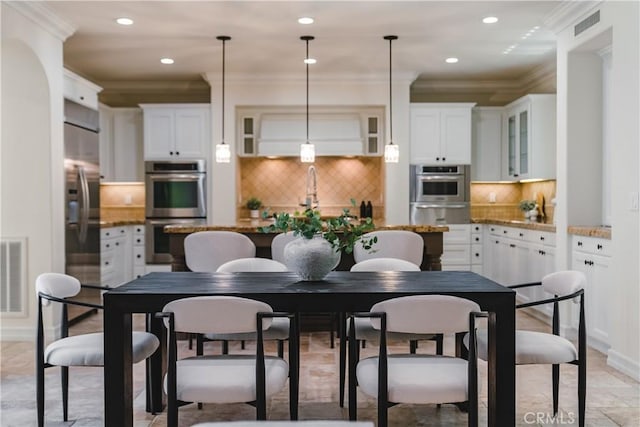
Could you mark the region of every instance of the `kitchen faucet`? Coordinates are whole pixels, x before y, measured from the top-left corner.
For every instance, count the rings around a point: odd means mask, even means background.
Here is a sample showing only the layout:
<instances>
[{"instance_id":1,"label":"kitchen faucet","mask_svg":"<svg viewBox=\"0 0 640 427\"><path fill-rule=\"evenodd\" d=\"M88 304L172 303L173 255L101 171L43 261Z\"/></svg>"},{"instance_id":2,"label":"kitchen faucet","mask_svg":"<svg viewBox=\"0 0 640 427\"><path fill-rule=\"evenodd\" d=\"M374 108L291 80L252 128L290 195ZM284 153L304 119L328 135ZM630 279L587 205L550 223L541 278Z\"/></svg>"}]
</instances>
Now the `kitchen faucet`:
<instances>
[{"instance_id":1,"label":"kitchen faucet","mask_svg":"<svg viewBox=\"0 0 640 427\"><path fill-rule=\"evenodd\" d=\"M306 209L314 209L318 207L319 203L317 196L317 178L315 166L311 165L308 169L307 173L306 182L306 194L305 203L300 205L306 207Z\"/></svg>"}]
</instances>

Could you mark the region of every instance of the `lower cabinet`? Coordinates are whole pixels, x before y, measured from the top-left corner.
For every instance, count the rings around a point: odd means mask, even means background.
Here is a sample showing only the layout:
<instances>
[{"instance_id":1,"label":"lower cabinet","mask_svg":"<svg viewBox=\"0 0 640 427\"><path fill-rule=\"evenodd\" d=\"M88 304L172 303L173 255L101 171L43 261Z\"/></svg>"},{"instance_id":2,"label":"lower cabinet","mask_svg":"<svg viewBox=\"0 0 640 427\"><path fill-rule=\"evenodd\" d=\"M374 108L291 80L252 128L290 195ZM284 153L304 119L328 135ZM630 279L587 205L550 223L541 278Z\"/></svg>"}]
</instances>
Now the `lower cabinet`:
<instances>
[{"instance_id":1,"label":"lower cabinet","mask_svg":"<svg viewBox=\"0 0 640 427\"><path fill-rule=\"evenodd\" d=\"M116 287L145 274L144 257L144 226L120 226L118 227L110 227L101 229L101 286Z\"/></svg>"},{"instance_id":2,"label":"lower cabinet","mask_svg":"<svg viewBox=\"0 0 640 427\"><path fill-rule=\"evenodd\" d=\"M587 280L585 292L585 311L587 332L589 345L605 353L609 347L609 296L610 290L609 269L610 263L609 240L590 237L572 236L572 269L578 270L585 273ZM579 316L577 305L573 311L573 326L577 328Z\"/></svg>"},{"instance_id":3,"label":"lower cabinet","mask_svg":"<svg viewBox=\"0 0 640 427\"><path fill-rule=\"evenodd\" d=\"M448 224L449 231L443 234L443 253L441 259L442 271L463 270L467 271L471 270L471 224Z\"/></svg>"}]
</instances>

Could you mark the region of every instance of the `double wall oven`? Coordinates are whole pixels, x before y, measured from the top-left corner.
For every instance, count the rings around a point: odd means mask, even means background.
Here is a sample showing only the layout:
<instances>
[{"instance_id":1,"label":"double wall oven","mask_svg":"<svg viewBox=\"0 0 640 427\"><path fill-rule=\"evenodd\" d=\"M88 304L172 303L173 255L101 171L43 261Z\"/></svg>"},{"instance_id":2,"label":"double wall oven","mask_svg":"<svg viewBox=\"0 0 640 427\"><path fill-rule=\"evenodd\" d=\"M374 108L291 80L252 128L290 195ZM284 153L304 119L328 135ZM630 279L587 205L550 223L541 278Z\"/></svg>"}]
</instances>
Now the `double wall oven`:
<instances>
[{"instance_id":1,"label":"double wall oven","mask_svg":"<svg viewBox=\"0 0 640 427\"><path fill-rule=\"evenodd\" d=\"M146 264L165 264L173 262L169 247L169 236L164 233L164 226L172 224L206 224L206 173L204 160L187 160L183 161L145 161L146 222L145 226L146 252Z\"/></svg>"},{"instance_id":2,"label":"double wall oven","mask_svg":"<svg viewBox=\"0 0 640 427\"><path fill-rule=\"evenodd\" d=\"M470 193L470 165L433 166L429 165L411 165L410 176L410 192L411 202L410 206L411 224L462 224L470 222L470 209L469 205Z\"/></svg>"}]
</instances>

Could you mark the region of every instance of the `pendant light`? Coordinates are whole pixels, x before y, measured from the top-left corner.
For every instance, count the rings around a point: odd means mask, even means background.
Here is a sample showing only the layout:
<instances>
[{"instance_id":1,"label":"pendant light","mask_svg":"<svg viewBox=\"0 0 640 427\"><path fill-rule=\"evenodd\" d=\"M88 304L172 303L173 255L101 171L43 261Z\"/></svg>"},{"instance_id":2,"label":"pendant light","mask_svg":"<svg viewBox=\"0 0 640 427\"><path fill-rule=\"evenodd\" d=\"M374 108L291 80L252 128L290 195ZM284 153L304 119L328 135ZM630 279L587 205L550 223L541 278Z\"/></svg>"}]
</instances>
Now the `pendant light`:
<instances>
[{"instance_id":1,"label":"pendant light","mask_svg":"<svg viewBox=\"0 0 640 427\"><path fill-rule=\"evenodd\" d=\"M300 39L306 42L306 54L305 58L306 70L306 139L305 143L301 144L300 151L300 160L304 163L313 163L315 160L315 146L309 142L309 65L310 61L309 54L309 41L313 40L314 36L301 36Z\"/></svg>"},{"instance_id":2,"label":"pendant light","mask_svg":"<svg viewBox=\"0 0 640 427\"><path fill-rule=\"evenodd\" d=\"M392 35L383 36L384 39L389 41L389 121L390 133L389 131L390 138L389 143L385 145L384 156L386 163L399 163L399 146L393 143L393 127L392 123L393 119L392 110L392 41L398 39L398 36Z\"/></svg>"},{"instance_id":3,"label":"pendant light","mask_svg":"<svg viewBox=\"0 0 640 427\"><path fill-rule=\"evenodd\" d=\"M225 43L232 38L228 36L217 36L216 38L222 42L222 94L221 98L222 102L222 117L221 124L222 138L221 143L216 145L216 163L230 163L231 155L230 146L225 143L225 129L224 125L225 121Z\"/></svg>"}]
</instances>

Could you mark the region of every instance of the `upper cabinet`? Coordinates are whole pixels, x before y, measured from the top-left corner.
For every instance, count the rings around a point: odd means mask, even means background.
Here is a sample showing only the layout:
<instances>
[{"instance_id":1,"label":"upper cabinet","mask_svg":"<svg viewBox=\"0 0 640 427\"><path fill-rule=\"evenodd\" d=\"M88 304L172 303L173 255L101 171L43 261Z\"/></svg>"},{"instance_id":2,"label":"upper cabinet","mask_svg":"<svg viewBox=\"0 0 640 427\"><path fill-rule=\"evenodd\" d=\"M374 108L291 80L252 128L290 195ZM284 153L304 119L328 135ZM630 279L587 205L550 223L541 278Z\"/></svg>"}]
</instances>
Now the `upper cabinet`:
<instances>
[{"instance_id":1,"label":"upper cabinet","mask_svg":"<svg viewBox=\"0 0 640 427\"><path fill-rule=\"evenodd\" d=\"M103 181L139 182L144 180L143 145L143 125L142 110L138 108L112 108L100 104L100 168Z\"/></svg>"},{"instance_id":2,"label":"upper cabinet","mask_svg":"<svg viewBox=\"0 0 640 427\"><path fill-rule=\"evenodd\" d=\"M471 181L499 181L501 178L501 155L502 133L502 123L503 107L474 107L472 114L472 153L471 176Z\"/></svg>"},{"instance_id":3,"label":"upper cabinet","mask_svg":"<svg viewBox=\"0 0 640 427\"><path fill-rule=\"evenodd\" d=\"M145 160L189 159L206 158L208 154L207 148L210 144L210 128L209 124L210 104L140 104L143 110L144 134L144 156Z\"/></svg>"},{"instance_id":4,"label":"upper cabinet","mask_svg":"<svg viewBox=\"0 0 640 427\"><path fill-rule=\"evenodd\" d=\"M349 107L324 106L312 108L309 114L308 132L310 143L315 145L316 156L378 156L382 155L383 137L383 107L363 107L359 106ZM306 113L303 108L294 107L263 106L259 107L243 107L237 109L236 131L238 152L238 156L300 156L300 145L306 141L307 130Z\"/></svg>"},{"instance_id":5,"label":"upper cabinet","mask_svg":"<svg viewBox=\"0 0 640 427\"><path fill-rule=\"evenodd\" d=\"M63 96L65 98L92 109L98 110L98 94L102 89L102 88L66 69L64 71Z\"/></svg>"},{"instance_id":6,"label":"upper cabinet","mask_svg":"<svg viewBox=\"0 0 640 427\"><path fill-rule=\"evenodd\" d=\"M412 103L411 108L411 129L410 162L414 164L448 165L459 164L471 164L471 111L474 103Z\"/></svg>"},{"instance_id":7,"label":"upper cabinet","mask_svg":"<svg viewBox=\"0 0 640 427\"><path fill-rule=\"evenodd\" d=\"M552 94L538 94L525 96L504 107L503 124L503 160L502 179L507 180L536 179L556 179L556 96Z\"/></svg>"}]
</instances>

